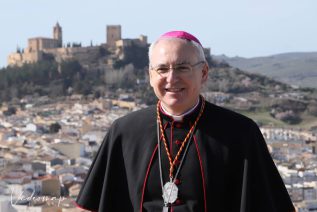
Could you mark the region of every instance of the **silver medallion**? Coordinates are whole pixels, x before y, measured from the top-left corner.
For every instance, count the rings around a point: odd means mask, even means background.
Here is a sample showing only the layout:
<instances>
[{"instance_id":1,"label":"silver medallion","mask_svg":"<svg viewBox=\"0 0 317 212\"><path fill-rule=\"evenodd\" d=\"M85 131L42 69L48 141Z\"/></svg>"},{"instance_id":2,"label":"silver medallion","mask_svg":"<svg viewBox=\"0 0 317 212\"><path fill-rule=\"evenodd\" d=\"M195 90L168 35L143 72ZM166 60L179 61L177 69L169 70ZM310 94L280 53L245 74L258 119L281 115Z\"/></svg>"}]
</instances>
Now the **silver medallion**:
<instances>
[{"instance_id":1,"label":"silver medallion","mask_svg":"<svg viewBox=\"0 0 317 212\"><path fill-rule=\"evenodd\" d=\"M163 208L163 212L168 212L169 208L168 206L164 206Z\"/></svg>"},{"instance_id":2,"label":"silver medallion","mask_svg":"<svg viewBox=\"0 0 317 212\"><path fill-rule=\"evenodd\" d=\"M164 186L163 191L163 195L164 203L174 203L176 200L178 196L178 189L176 185L172 182L167 182Z\"/></svg>"}]
</instances>

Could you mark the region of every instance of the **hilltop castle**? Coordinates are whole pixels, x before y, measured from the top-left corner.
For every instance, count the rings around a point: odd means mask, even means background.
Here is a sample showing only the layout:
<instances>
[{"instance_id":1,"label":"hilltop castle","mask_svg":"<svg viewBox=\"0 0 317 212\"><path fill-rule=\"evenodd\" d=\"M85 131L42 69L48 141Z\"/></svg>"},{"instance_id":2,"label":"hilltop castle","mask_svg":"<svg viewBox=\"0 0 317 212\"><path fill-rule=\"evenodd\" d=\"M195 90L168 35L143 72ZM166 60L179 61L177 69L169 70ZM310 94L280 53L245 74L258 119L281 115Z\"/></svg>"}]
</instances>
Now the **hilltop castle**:
<instances>
[{"instance_id":1,"label":"hilltop castle","mask_svg":"<svg viewBox=\"0 0 317 212\"><path fill-rule=\"evenodd\" d=\"M115 59L123 59L125 55L123 49L130 46L135 45L142 47L147 47L148 45L146 36L142 35L138 38L134 39L121 39L121 25L108 25L106 28L106 43L95 46L91 45L86 47L82 47L81 44L72 44L63 45L62 27L57 22L53 29L53 38L36 37L28 39L28 46L23 50L18 50L14 53L11 53L8 57L8 66L21 66L26 63L33 63L47 59L53 59L58 62L71 59L75 59L85 66L89 66L93 60L94 61L98 62L97 66L104 66L111 67ZM102 52L107 52L111 54L106 55ZM100 62L100 58L102 58L102 62Z\"/></svg>"},{"instance_id":2,"label":"hilltop castle","mask_svg":"<svg viewBox=\"0 0 317 212\"><path fill-rule=\"evenodd\" d=\"M59 63L63 61L74 59L78 61L83 67L104 69L113 68L116 61L125 59L130 52L124 51L129 47L148 47L147 36L141 35L137 38L133 39L122 39L121 30L121 25L106 25L106 43L94 46L92 44L86 47L82 47L80 43L67 44L63 44L62 28L57 22L53 29L53 38L36 37L28 39L28 46L23 50L18 49L15 53L11 53L8 57L8 66L21 66L27 63L33 63L45 60L54 60ZM210 48L204 48L205 56L210 58Z\"/></svg>"}]
</instances>

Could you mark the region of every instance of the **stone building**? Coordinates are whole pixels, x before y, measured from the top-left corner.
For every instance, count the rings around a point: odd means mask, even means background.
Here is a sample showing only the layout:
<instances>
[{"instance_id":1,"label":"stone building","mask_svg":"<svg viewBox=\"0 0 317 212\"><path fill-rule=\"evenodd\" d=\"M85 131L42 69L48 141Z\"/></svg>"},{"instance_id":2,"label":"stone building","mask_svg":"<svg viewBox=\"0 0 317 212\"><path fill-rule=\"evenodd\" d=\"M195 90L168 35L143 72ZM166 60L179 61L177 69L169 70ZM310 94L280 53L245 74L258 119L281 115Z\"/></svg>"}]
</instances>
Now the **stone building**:
<instances>
[{"instance_id":1,"label":"stone building","mask_svg":"<svg viewBox=\"0 0 317 212\"><path fill-rule=\"evenodd\" d=\"M115 46L118 48L128 47L134 45L145 47L147 44L147 36L141 35L140 34L139 38L131 39L122 39L118 40L115 42Z\"/></svg>"},{"instance_id":2,"label":"stone building","mask_svg":"<svg viewBox=\"0 0 317 212\"><path fill-rule=\"evenodd\" d=\"M115 47L116 45L116 41L121 40L121 25L108 25L106 28L106 42L109 47Z\"/></svg>"},{"instance_id":3,"label":"stone building","mask_svg":"<svg viewBox=\"0 0 317 212\"><path fill-rule=\"evenodd\" d=\"M32 63L37 62L41 60L45 57L45 50L48 49L54 49L62 47L62 29L59 24L57 22L53 29L53 38L37 37L28 39L28 47L21 51L17 51L16 53L13 53L8 56L8 65L11 66L21 66L25 63Z\"/></svg>"},{"instance_id":4,"label":"stone building","mask_svg":"<svg viewBox=\"0 0 317 212\"><path fill-rule=\"evenodd\" d=\"M57 23L54 27L53 30L53 39L58 41L58 47L62 47L62 29L58 22Z\"/></svg>"},{"instance_id":5,"label":"stone building","mask_svg":"<svg viewBox=\"0 0 317 212\"><path fill-rule=\"evenodd\" d=\"M51 147L59 152L64 155L71 159L74 159L79 157L84 156L84 145L80 143L66 142L57 142L59 143L55 143L51 144Z\"/></svg>"}]
</instances>

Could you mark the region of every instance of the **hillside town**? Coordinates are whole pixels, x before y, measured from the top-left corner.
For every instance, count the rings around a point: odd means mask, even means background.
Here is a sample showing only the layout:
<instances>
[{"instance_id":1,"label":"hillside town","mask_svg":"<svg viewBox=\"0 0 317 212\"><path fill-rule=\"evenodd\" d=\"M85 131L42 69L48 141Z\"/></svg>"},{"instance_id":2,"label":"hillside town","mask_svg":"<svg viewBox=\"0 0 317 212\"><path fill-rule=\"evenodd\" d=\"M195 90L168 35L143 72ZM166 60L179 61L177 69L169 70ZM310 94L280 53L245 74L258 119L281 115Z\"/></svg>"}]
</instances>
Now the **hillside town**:
<instances>
[{"instance_id":1,"label":"hillside town","mask_svg":"<svg viewBox=\"0 0 317 212\"><path fill-rule=\"evenodd\" d=\"M137 104L136 100L128 94L122 95L118 99L113 99L105 97L97 99L76 95L62 97L57 101L44 96L38 98L26 97L17 102L15 106L3 104L0 110L0 167L1 171L0 180L0 212L41 211L83 211L75 207L74 200L77 196L93 158L97 151L109 127L114 120L132 111L146 106ZM269 149L294 203L299 212L310 211L317 207L317 178L316 135L312 132L302 130L262 127L261 131L266 140Z\"/></svg>"},{"instance_id":2,"label":"hillside town","mask_svg":"<svg viewBox=\"0 0 317 212\"><path fill-rule=\"evenodd\" d=\"M0 167L1 171L0 182L0 211L72 211L75 207L73 200L77 195L89 167L108 128L114 120L130 111L132 106L134 110L140 108L132 102L121 100L102 99L93 101L75 95L60 102L54 102L46 97L35 99L23 98L20 103L24 106L15 108L13 114L7 106L2 106L0 114Z\"/></svg>"}]
</instances>

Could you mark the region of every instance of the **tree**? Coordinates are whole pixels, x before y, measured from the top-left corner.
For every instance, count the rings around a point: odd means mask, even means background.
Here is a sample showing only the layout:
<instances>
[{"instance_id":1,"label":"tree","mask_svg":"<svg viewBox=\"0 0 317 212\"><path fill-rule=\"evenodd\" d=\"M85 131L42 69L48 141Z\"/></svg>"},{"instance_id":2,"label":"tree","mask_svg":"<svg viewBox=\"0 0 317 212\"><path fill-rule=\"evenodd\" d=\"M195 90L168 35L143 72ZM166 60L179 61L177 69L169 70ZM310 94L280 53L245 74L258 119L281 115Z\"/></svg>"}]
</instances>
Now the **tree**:
<instances>
[{"instance_id":1,"label":"tree","mask_svg":"<svg viewBox=\"0 0 317 212\"><path fill-rule=\"evenodd\" d=\"M56 122L56 123L51 124L49 128L49 133L54 134L54 133L58 133L61 128L62 128L60 124Z\"/></svg>"},{"instance_id":2,"label":"tree","mask_svg":"<svg viewBox=\"0 0 317 212\"><path fill-rule=\"evenodd\" d=\"M308 106L307 110L310 115L317 116L317 103L313 104L308 105Z\"/></svg>"},{"instance_id":3,"label":"tree","mask_svg":"<svg viewBox=\"0 0 317 212\"><path fill-rule=\"evenodd\" d=\"M10 116L16 114L16 108L12 106L10 107L2 113L5 115L6 116Z\"/></svg>"},{"instance_id":4,"label":"tree","mask_svg":"<svg viewBox=\"0 0 317 212\"><path fill-rule=\"evenodd\" d=\"M135 44L131 44L133 45L126 47L123 49L124 53L124 59L120 60L116 60L114 64L114 68L117 69L121 68L128 64L133 64L136 69L142 69L148 65L148 47L146 46L140 46Z\"/></svg>"}]
</instances>

